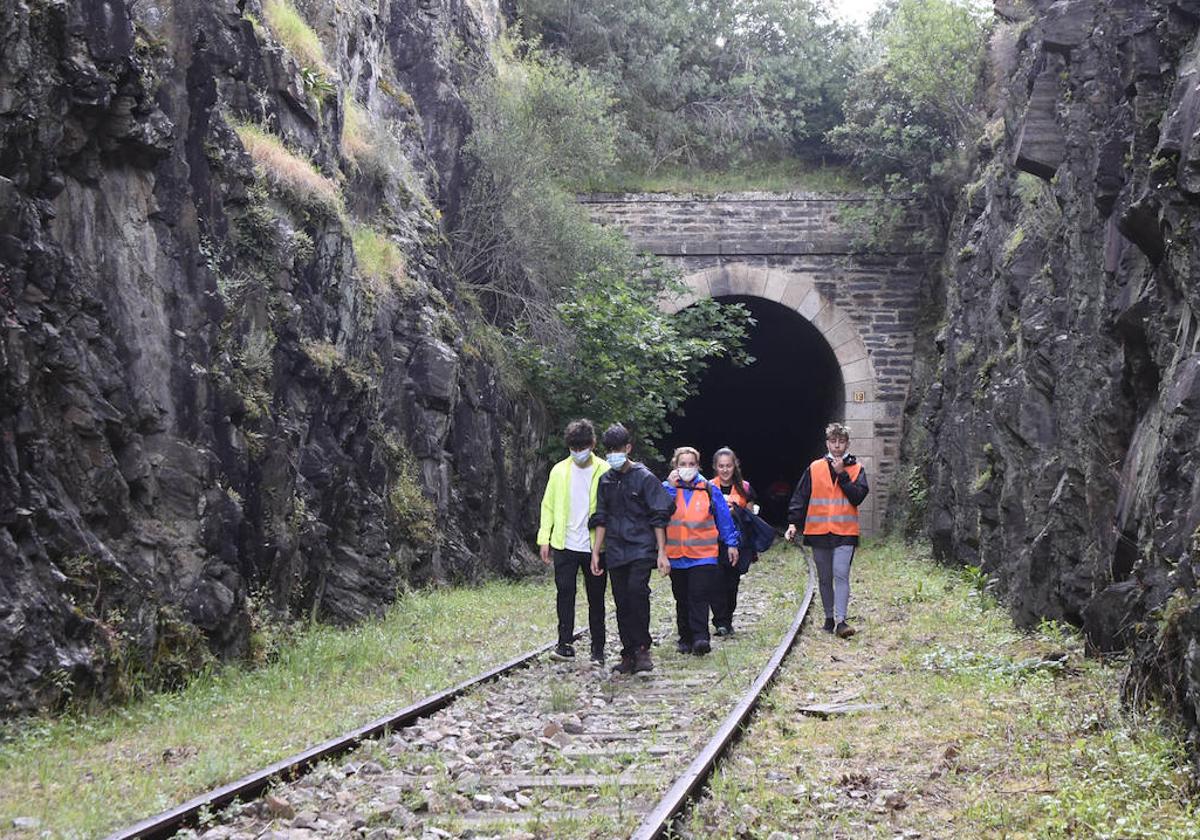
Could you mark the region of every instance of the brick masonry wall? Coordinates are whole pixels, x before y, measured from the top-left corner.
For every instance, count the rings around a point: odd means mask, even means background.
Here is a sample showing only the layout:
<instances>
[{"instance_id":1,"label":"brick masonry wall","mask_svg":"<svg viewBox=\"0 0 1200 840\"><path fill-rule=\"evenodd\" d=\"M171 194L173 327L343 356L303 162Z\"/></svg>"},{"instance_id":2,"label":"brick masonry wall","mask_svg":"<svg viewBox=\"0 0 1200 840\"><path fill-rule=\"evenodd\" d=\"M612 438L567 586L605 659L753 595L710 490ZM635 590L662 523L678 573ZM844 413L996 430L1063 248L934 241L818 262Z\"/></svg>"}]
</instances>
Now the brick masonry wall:
<instances>
[{"instance_id":1,"label":"brick masonry wall","mask_svg":"<svg viewBox=\"0 0 1200 840\"><path fill-rule=\"evenodd\" d=\"M927 251L915 235L924 227L924 219L912 214L887 245L867 247L865 224L842 221L848 207L869 206L867 197L807 194L736 193L711 196L651 194L591 195L580 197L595 222L620 227L639 250L656 254L682 271L690 292L678 300L664 301L664 307L674 312L705 296L748 295L775 301L794 310L820 330L840 363L845 392L843 419L851 429L852 447L871 477L873 491L860 511L865 532L877 533L883 523L896 472L912 368L915 328L927 273L940 255Z\"/></svg>"}]
</instances>

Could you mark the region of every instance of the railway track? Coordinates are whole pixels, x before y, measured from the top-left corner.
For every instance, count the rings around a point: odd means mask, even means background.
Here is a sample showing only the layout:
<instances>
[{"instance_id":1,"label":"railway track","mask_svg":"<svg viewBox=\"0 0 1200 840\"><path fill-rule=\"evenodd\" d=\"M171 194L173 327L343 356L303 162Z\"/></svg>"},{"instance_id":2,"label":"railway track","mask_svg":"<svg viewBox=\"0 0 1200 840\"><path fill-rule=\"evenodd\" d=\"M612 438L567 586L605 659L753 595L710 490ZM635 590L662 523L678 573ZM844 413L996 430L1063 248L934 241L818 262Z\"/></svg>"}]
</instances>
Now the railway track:
<instances>
[{"instance_id":1,"label":"railway track","mask_svg":"<svg viewBox=\"0 0 1200 840\"><path fill-rule=\"evenodd\" d=\"M714 652L704 659L674 653L674 620L660 586L655 611L655 671L622 678L583 662L557 663L544 656L550 646L539 648L451 689L111 835L108 840L179 836L218 840L297 840L332 837L398 838L501 837L508 838L629 836L643 840L661 837L705 783L717 761L737 736L798 636L812 600L815 575L810 563L807 588L801 593L745 586L739 609L739 632L729 639L714 638Z\"/></svg>"}]
</instances>

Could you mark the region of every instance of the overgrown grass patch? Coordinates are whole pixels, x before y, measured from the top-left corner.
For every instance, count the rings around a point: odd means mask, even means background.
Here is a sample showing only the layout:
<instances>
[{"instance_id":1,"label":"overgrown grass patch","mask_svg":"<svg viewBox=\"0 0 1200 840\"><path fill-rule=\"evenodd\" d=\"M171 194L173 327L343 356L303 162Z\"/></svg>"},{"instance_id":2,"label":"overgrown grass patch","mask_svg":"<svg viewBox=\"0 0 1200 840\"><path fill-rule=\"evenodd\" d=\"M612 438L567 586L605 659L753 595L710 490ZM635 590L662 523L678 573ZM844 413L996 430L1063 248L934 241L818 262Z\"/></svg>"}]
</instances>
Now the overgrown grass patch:
<instances>
[{"instance_id":1,"label":"overgrown grass patch","mask_svg":"<svg viewBox=\"0 0 1200 840\"><path fill-rule=\"evenodd\" d=\"M370 226L360 224L352 227L352 241L356 259L361 273L368 282L372 294L380 296L394 293L406 298L416 292L416 283L408 276L406 259L399 247L382 232Z\"/></svg>"},{"instance_id":2,"label":"overgrown grass patch","mask_svg":"<svg viewBox=\"0 0 1200 840\"><path fill-rule=\"evenodd\" d=\"M555 623L553 583L491 583L481 587L424 591L404 595L383 618L348 630L315 625L280 650L274 663L253 672L234 667L198 676L187 687L98 715L27 719L0 730L0 827L9 832L16 817L34 817L54 837L95 837L177 803L208 788L230 780L414 701L554 637Z\"/></svg>"},{"instance_id":3,"label":"overgrown grass patch","mask_svg":"<svg viewBox=\"0 0 1200 840\"><path fill-rule=\"evenodd\" d=\"M1128 714L1118 704L1121 667L1083 658L1081 638L1070 629L1049 621L1031 633L1019 631L974 575L943 569L927 559L925 550L887 544L860 550L852 574L851 622L862 632L845 642L809 626L754 726L717 775L712 793L688 819L686 837L767 836L777 829L799 837L1062 838L1200 838L1194 781L1180 743L1159 717ZM824 719L800 713L799 706L840 702L881 707Z\"/></svg>"},{"instance_id":4,"label":"overgrown grass patch","mask_svg":"<svg viewBox=\"0 0 1200 840\"><path fill-rule=\"evenodd\" d=\"M309 159L288 148L278 136L257 125L236 122L233 126L247 152L255 163L256 170L269 184L298 209L316 211L322 214L335 217L344 216L344 200L338 185L323 175Z\"/></svg>"},{"instance_id":5,"label":"overgrown grass patch","mask_svg":"<svg viewBox=\"0 0 1200 840\"><path fill-rule=\"evenodd\" d=\"M772 162L754 162L725 171L712 171L690 168L663 168L653 173L615 172L605 175L601 181L578 186L586 190L612 192L713 193L748 191L781 192L822 192L843 193L864 191L864 184L846 169L829 166L812 166L795 160Z\"/></svg>"},{"instance_id":6,"label":"overgrown grass patch","mask_svg":"<svg viewBox=\"0 0 1200 840\"><path fill-rule=\"evenodd\" d=\"M263 0L263 15L267 26L284 47L293 55L302 66L331 80L336 74L326 60L323 47L318 36L301 14L289 0Z\"/></svg>"}]
</instances>

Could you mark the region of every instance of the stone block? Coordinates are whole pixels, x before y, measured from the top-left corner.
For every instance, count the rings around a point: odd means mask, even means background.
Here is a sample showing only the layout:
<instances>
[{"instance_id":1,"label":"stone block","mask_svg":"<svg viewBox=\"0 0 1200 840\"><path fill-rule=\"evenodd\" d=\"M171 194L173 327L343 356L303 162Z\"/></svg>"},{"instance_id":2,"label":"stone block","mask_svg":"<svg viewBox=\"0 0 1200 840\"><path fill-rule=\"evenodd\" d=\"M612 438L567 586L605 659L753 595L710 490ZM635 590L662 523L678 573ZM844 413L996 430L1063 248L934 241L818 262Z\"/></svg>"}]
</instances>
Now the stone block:
<instances>
[{"instance_id":1,"label":"stone block","mask_svg":"<svg viewBox=\"0 0 1200 840\"><path fill-rule=\"evenodd\" d=\"M811 318L814 325L827 337L836 328L848 318L845 311L831 303L827 303L822 309Z\"/></svg>"},{"instance_id":2,"label":"stone block","mask_svg":"<svg viewBox=\"0 0 1200 840\"><path fill-rule=\"evenodd\" d=\"M1070 51L1087 40L1094 27L1096 11L1095 0L1059 0L1050 5L1041 19L1042 45L1047 50L1069 55Z\"/></svg>"},{"instance_id":3,"label":"stone block","mask_svg":"<svg viewBox=\"0 0 1200 840\"><path fill-rule=\"evenodd\" d=\"M1057 105L1060 89L1059 74L1063 68L1062 59L1050 62L1035 79L1018 134L1014 164L1017 168L1035 175L1048 181L1052 178L1064 159L1065 149L1065 138L1057 118Z\"/></svg>"},{"instance_id":4,"label":"stone block","mask_svg":"<svg viewBox=\"0 0 1200 840\"><path fill-rule=\"evenodd\" d=\"M850 342L854 342L861 346L861 342L858 328L853 321L846 317L841 320L824 332L825 339L836 354L838 349Z\"/></svg>"},{"instance_id":5,"label":"stone block","mask_svg":"<svg viewBox=\"0 0 1200 840\"><path fill-rule=\"evenodd\" d=\"M873 420L854 420L846 419L845 422L850 431L853 446L855 441L870 439L875 436L875 424Z\"/></svg>"},{"instance_id":6,"label":"stone block","mask_svg":"<svg viewBox=\"0 0 1200 840\"><path fill-rule=\"evenodd\" d=\"M856 337L856 339L844 343L834 349L834 354L838 361L843 366L860 360L868 358L867 348L862 341Z\"/></svg>"},{"instance_id":7,"label":"stone block","mask_svg":"<svg viewBox=\"0 0 1200 840\"><path fill-rule=\"evenodd\" d=\"M864 359L842 366L843 382L849 383L873 378L873 372L869 358ZM848 385L847 387L847 396L851 393Z\"/></svg>"},{"instance_id":8,"label":"stone block","mask_svg":"<svg viewBox=\"0 0 1200 840\"><path fill-rule=\"evenodd\" d=\"M788 275L782 272L772 270L768 272L766 280L762 297L780 303L788 287L789 281Z\"/></svg>"}]
</instances>

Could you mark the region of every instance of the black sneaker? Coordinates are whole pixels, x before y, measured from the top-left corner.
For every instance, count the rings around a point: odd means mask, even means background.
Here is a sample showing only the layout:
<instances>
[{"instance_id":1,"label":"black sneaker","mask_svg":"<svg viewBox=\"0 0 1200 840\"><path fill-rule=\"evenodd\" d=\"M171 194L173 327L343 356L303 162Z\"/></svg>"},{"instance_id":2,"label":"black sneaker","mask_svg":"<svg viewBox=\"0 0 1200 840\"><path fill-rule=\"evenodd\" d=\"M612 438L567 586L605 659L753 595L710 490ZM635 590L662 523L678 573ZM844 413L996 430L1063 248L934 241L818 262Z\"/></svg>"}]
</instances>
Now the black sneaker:
<instances>
[{"instance_id":1,"label":"black sneaker","mask_svg":"<svg viewBox=\"0 0 1200 840\"><path fill-rule=\"evenodd\" d=\"M653 670L653 664L649 649L645 647L638 649L635 654L633 668L633 673L648 672Z\"/></svg>"},{"instance_id":2,"label":"black sneaker","mask_svg":"<svg viewBox=\"0 0 1200 840\"><path fill-rule=\"evenodd\" d=\"M721 625L716 627L715 631L715 635L719 637L724 637L733 635L734 631L731 625Z\"/></svg>"},{"instance_id":3,"label":"black sneaker","mask_svg":"<svg viewBox=\"0 0 1200 840\"><path fill-rule=\"evenodd\" d=\"M710 653L711 649L710 641L706 639L701 639L694 642L691 649L692 654L699 656L702 656Z\"/></svg>"},{"instance_id":4,"label":"black sneaker","mask_svg":"<svg viewBox=\"0 0 1200 840\"><path fill-rule=\"evenodd\" d=\"M628 655L622 654L620 660L611 670L614 674L631 674L634 670L634 658Z\"/></svg>"},{"instance_id":5,"label":"black sneaker","mask_svg":"<svg viewBox=\"0 0 1200 840\"><path fill-rule=\"evenodd\" d=\"M856 630L844 621L837 623L834 633L840 638L846 639L856 634Z\"/></svg>"},{"instance_id":6,"label":"black sneaker","mask_svg":"<svg viewBox=\"0 0 1200 840\"><path fill-rule=\"evenodd\" d=\"M835 630L835 620L831 617L827 617L824 623L823 630L828 633L833 633Z\"/></svg>"},{"instance_id":7,"label":"black sneaker","mask_svg":"<svg viewBox=\"0 0 1200 840\"><path fill-rule=\"evenodd\" d=\"M603 666L605 659L603 648L592 648L590 655L590 662L597 665Z\"/></svg>"},{"instance_id":8,"label":"black sneaker","mask_svg":"<svg viewBox=\"0 0 1200 840\"><path fill-rule=\"evenodd\" d=\"M691 654L692 646L691 642L680 639L676 645L676 652L682 654Z\"/></svg>"},{"instance_id":9,"label":"black sneaker","mask_svg":"<svg viewBox=\"0 0 1200 840\"><path fill-rule=\"evenodd\" d=\"M558 644L550 654L550 658L557 661L569 661L574 660L576 653L574 647L568 644Z\"/></svg>"}]
</instances>

